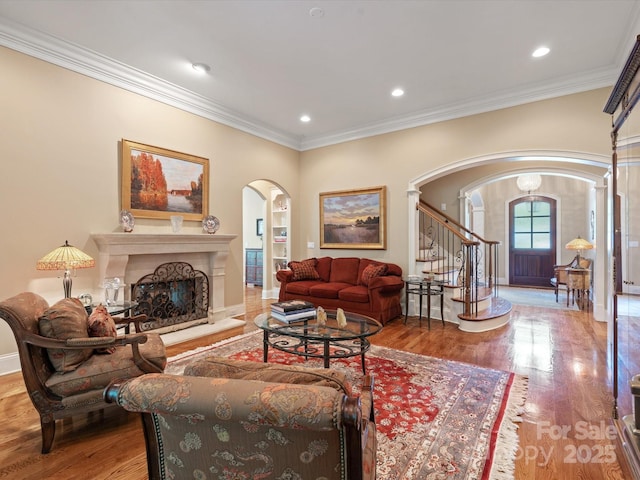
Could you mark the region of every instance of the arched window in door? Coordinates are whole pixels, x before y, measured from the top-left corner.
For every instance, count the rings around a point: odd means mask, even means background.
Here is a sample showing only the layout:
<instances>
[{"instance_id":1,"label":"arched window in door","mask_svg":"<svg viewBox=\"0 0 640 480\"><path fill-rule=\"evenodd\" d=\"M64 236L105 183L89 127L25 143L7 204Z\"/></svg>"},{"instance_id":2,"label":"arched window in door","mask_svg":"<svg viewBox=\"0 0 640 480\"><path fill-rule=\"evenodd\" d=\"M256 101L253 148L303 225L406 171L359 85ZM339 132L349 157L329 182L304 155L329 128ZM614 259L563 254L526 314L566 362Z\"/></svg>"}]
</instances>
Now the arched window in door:
<instances>
[{"instance_id":1,"label":"arched window in door","mask_svg":"<svg viewBox=\"0 0 640 480\"><path fill-rule=\"evenodd\" d=\"M556 204L554 199L541 196L528 196L512 201L509 205L510 218L509 273L509 283L513 285L548 286L553 273L553 266L555 259L555 226Z\"/></svg>"}]
</instances>

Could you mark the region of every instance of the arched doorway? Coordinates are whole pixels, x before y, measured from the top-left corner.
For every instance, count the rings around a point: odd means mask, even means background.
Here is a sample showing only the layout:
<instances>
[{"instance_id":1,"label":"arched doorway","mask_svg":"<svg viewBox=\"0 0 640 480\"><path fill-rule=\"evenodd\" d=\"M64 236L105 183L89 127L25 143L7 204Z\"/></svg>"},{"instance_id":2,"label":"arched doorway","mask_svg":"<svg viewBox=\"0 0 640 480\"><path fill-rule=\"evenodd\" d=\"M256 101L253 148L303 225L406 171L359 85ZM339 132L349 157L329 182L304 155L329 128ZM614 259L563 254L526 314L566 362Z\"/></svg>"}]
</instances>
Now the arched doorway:
<instances>
[{"instance_id":1,"label":"arched doorway","mask_svg":"<svg viewBox=\"0 0 640 480\"><path fill-rule=\"evenodd\" d=\"M262 288L262 299L278 298L279 290L279 283L276 278L277 269L285 268L289 260L291 239L290 232L290 195L278 185L268 180L255 180L244 186L243 197L243 238L244 260L245 284ZM259 275L260 281L249 282Z\"/></svg>"},{"instance_id":2,"label":"arched doorway","mask_svg":"<svg viewBox=\"0 0 640 480\"><path fill-rule=\"evenodd\" d=\"M420 272L422 265L416 261L418 248L416 237L418 229L415 212L416 206L425 188L437 196L429 200L435 205L445 204L450 207L458 202L458 212L449 209L446 213L462 220L470 219L475 232L476 217L485 217L485 210L492 205L504 205L503 217L496 222L486 225L484 238L493 237L497 230L505 234L501 255L500 269L504 271L497 282L508 283L509 257L507 248L508 210L505 200L509 201L522 196L522 192L493 195L478 201L471 196L477 188L497 182L511 178L514 184L517 176L524 173L538 173L551 176L572 178L586 182L592 190L590 208L595 212L595 225L590 228L589 221L585 221L586 228L591 229L601 242L593 253L595 257L593 281L594 315L597 320L606 321L609 316L607 312L607 272L609 268L607 254L607 177L610 165L610 157L573 151L569 157L566 152L539 151L515 151L495 153L479 157L468 158L419 175L409 182L407 211L409 219L408 250L409 273ZM567 253L559 247L564 244L562 239L569 234L559 219L557 227L558 239L558 257ZM570 204L558 198L560 211ZM554 189L543 193L555 199ZM556 263L562 263L560 258L556 258Z\"/></svg>"}]
</instances>

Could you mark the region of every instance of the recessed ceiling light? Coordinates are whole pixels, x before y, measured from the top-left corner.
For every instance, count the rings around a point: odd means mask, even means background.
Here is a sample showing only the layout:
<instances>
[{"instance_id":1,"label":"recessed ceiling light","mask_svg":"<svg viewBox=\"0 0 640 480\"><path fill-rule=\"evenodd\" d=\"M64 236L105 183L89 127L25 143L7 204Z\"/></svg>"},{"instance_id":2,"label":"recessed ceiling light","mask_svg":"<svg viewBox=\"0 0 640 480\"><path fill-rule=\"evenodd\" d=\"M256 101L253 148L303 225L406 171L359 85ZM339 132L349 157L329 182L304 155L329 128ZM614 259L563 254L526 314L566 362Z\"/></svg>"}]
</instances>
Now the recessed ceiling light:
<instances>
[{"instance_id":1,"label":"recessed ceiling light","mask_svg":"<svg viewBox=\"0 0 640 480\"><path fill-rule=\"evenodd\" d=\"M309 14L312 17L323 17L324 15L324 11L322 8L318 7L314 7L310 9Z\"/></svg>"},{"instance_id":2,"label":"recessed ceiling light","mask_svg":"<svg viewBox=\"0 0 640 480\"><path fill-rule=\"evenodd\" d=\"M547 47L543 46L538 48L532 53L532 56L536 58L545 56L546 55L550 52L550 49Z\"/></svg>"},{"instance_id":3,"label":"recessed ceiling light","mask_svg":"<svg viewBox=\"0 0 640 480\"><path fill-rule=\"evenodd\" d=\"M309 115L303 115L300 117L300 121L305 123L310 121L311 119Z\"/></svg>"},{"instance_id":4,"label":"recessed ceiling light","mask_svg":"<svg viewBox=\"0 0 640 480\"><path fill-rule=\"evenodd\" d=\"M400 97L404 95L404 90L401 88L395 88L391 93L392 96L396 97Z\"/></svg>"},{"instance_id":5,"label":"recessed ceiling light","mask_svg":"<svg viewBox=\"0 0 640 480\"><path fill-rule=\"evenodd\" d=\"M208 65L203 63L192 63L192 68L198 72L204 74L210 71L211 69L212 68Z\"/></svg>"}]
</instances>

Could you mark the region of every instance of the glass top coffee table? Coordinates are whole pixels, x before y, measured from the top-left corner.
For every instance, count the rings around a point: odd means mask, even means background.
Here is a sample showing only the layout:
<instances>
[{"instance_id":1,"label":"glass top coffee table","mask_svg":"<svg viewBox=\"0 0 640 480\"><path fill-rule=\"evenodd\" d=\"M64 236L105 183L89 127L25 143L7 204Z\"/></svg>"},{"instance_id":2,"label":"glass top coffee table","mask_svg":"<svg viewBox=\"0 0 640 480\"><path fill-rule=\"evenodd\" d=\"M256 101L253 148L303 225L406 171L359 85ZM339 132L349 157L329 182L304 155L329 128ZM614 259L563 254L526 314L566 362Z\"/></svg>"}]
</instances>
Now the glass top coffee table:
<instances>
[{"instance_id":1,"label":"glass top coffee table","mask_svg":"<svg viewBox=\"0 0 640 480\"><path fill-rule=\"evenodd\" d=\"M370 348L368 337L377 333L382 329L382 325L375 319L355 313L345 312L347 322L346 326L338 327L335 310L326 310L327 316L327 321L325 325L319 325L315 317L286 323L271 317L269 313L260 314L253 320L257 327L264 331L264 362L268 362L268 348L272 347L281 351L309 358L322 358L324 362L324 368L329 368L330 359L345 358L361 355L363 373L366 373L365 360L365 354Z\"/></svg>"}]
</instances>

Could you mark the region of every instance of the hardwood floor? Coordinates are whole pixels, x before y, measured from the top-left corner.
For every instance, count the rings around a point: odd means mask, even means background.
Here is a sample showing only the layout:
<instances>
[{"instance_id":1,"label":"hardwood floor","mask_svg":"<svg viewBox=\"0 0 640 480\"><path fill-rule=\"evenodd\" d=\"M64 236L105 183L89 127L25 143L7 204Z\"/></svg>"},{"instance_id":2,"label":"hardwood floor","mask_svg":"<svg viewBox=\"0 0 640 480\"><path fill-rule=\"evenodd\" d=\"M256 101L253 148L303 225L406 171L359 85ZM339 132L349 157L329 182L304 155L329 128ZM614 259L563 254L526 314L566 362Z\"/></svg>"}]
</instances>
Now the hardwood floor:
<instances>
[{"instance_id":1,"label":"hardwood floor","mask_svg":"<svg viewBox=\"0 0 640 480\"><path fill-rule=\"evenodd\" d=\"M595 322L589 312L551 309L514 305L510 324L495 331L480 333L462 333L455 324L434 322L429 331L424 321L421 329L415 316L405 326L401 317L389 323L379 335L372 337L372 343L422 354L475 364L485 367L512 371L529 377L529 390L519 430L520 441L515 473L515 479L627 479L631 477L617 461L623 454L619 445L607 435L611 410L611 393L607 373L606 324ZM146 473L144 442L138 416L115 409L59 422L52 451L47 455L40 454L41 443L39 419L25 391L21 374L0 375L0 479L145 479ZM254 329L252 321L248 321L248 326L168 347L169 356ZM246 290L246 317L250 320L258 313L267 310L270 302L261 300L261 289Z\"/></svg>"}]
</instances>

